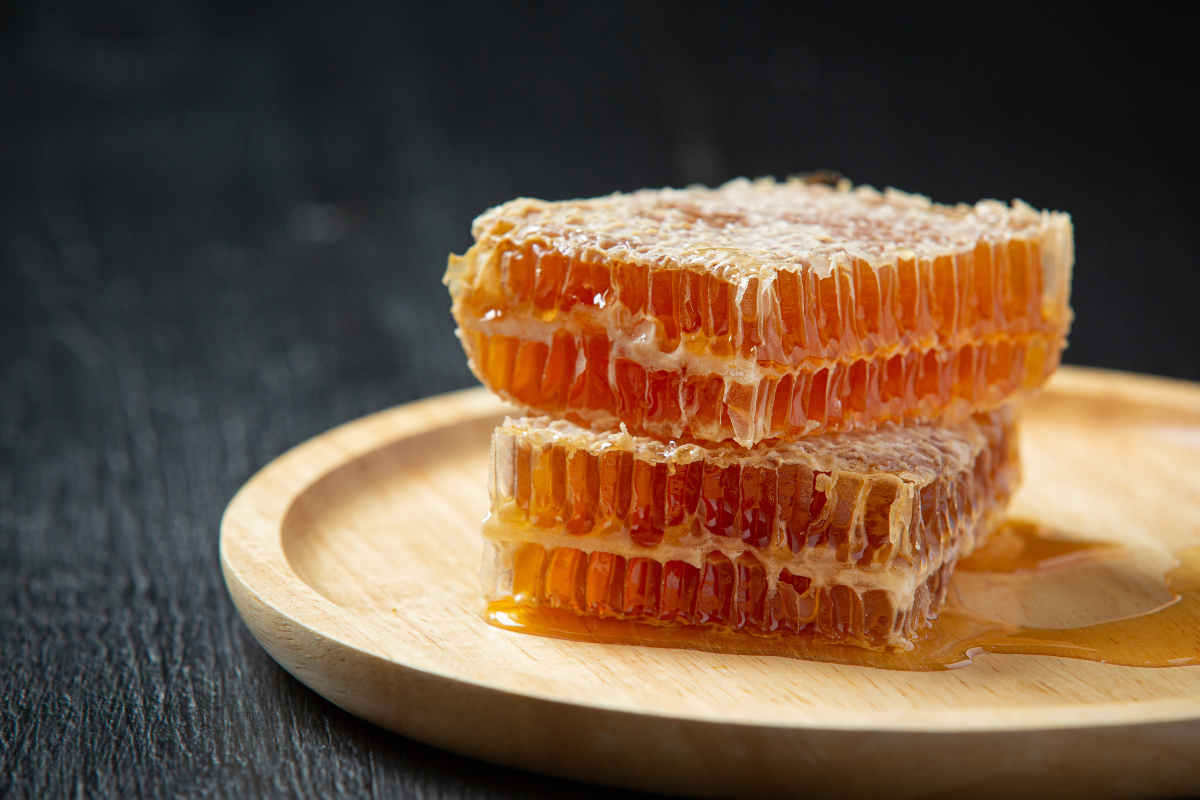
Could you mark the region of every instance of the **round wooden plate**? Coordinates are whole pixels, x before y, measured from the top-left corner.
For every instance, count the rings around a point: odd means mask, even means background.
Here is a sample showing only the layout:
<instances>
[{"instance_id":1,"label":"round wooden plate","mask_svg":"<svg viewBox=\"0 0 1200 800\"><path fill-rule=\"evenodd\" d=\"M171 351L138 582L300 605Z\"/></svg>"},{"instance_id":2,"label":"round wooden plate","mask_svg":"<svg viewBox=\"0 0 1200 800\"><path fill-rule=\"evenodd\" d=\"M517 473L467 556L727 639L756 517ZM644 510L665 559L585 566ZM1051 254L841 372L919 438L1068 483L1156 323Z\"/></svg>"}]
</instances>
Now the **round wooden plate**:
<instances>
[{"instance_id":1,"label":"round wooden plate","mask_svg":"<svg viewBox=\"0 0 1200 800\"><path fill-rule=\"evenodd\" d=\"M779 658L573 642L507 632L486 625L477 575L490 432L508 409L481 388L401 406L339 427L288 452L263 469L233 498L221 525L221 561L231 597L257 640L289 673L349 712L423 742L491 762L613 786L700 796L995 796L1162 796L1200 792L1200 667L1148 669L1044 656L980 655L968 668L938 672L903 672ZM1028 410L1023 431L1025 481L1012 513L1085 538L1121 542L1167 570L1173 552L1200 543L1200 385L1115 373L1065 368Z\"/></svg>"}]
</instances>

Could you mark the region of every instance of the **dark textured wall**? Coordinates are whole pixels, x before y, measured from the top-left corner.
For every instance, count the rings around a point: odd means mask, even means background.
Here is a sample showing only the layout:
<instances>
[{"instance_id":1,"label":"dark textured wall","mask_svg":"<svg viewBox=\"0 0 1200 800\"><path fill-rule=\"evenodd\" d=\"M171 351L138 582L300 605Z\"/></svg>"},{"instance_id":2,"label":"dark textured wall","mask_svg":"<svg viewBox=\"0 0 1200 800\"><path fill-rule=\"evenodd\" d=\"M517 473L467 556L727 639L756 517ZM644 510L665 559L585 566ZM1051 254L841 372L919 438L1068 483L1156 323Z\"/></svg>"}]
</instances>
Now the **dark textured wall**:
<instances>
[{"instance_id":1,"label":"dark textured wall","mask_svg":"<svg viewBox=\"0 0 1200 800\"><path fill-rule=\"evenodd\" d=\"M556 198L830 167L860 182L927 193L940 202L1013 197L1074 213L1077 229L1076 326L1066 361L1200 379L1196 69L1179 20L1069 15L1050 5L930 14L888 9L627 4L217 4L168 1L96 5L51 1L0 11L0 797L191 796L510 797L608 793L480 764L395 737L349 717L291 680L257 647L232 610L216 566L217 523L226 501L254 471L293 444L369 411L473 383L454 338L440 277L446 254L467 247L472 216L517 194Z\"/></svg>"}]
</instances>

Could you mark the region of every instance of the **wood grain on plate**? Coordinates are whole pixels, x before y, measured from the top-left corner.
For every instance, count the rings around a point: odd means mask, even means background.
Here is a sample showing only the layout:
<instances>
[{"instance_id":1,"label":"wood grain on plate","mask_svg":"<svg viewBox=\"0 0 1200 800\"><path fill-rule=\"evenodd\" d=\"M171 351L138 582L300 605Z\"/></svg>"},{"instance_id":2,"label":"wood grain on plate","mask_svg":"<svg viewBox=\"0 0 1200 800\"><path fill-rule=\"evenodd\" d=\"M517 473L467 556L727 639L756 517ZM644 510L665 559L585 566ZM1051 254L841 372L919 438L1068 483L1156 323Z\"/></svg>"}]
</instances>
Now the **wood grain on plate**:
<instances>
[{"instance_id":1,"label":"wood grain on plate","mask_svg":"<svg viewBox=\"0 0 1200 800\"><path fill-rule=\"evenodd\" d=\"M1200 667L1145 669L1042 656L981 655L966 669L927 673L899 672L789 659L583 643L503 632L484 623L477 576L489 435L508 409L480 388L425 400L351 422L297 447L263 469L233 498L222 524L221 557L227 583L239 611L263 647L299 680L352 713L419 740L493 762L616 786L707 796L854 795L936 796L949 794L1143 796L1200 792ZM1200 543L1200 386L1099 370L1064 369L1027 411L1022 436L1026 475L1012 512L1081 538L1119 542L1167 571L1174 552Z\"/></svg>"}]
</instances>

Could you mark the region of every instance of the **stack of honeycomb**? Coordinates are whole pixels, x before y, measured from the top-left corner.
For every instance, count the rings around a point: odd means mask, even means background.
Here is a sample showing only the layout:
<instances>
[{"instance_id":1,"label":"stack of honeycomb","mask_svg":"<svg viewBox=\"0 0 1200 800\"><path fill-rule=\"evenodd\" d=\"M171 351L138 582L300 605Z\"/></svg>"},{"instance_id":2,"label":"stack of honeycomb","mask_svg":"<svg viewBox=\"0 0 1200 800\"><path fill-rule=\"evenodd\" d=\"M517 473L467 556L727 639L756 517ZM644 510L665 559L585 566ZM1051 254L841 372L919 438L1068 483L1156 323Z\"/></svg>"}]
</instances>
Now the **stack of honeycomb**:
<instances>
[{"instance_id":1,"label":"stack of honeycomb","mask_svg":"<svg viewBox=\"0 0 1200 800\"><path fill-rule=\"evenodd\" d=\"M571 202L514 201L483 214L474 224L475 245L462 257L451 256L447 277L461 339L475 374L497 394L537 415L507 422L494 433L484 582L489 598L659 625L695 625L766 636L810 635L871 648L907 647L936 614L957 559L969 553L995 526L1017 482L1013 401L1039 388L1057 366L1071 318L1068 300L1074 246L1069 216L991 201L948 207L892 190L742 180L715 189L660 190Z\"/></svg>"}]
</instances>

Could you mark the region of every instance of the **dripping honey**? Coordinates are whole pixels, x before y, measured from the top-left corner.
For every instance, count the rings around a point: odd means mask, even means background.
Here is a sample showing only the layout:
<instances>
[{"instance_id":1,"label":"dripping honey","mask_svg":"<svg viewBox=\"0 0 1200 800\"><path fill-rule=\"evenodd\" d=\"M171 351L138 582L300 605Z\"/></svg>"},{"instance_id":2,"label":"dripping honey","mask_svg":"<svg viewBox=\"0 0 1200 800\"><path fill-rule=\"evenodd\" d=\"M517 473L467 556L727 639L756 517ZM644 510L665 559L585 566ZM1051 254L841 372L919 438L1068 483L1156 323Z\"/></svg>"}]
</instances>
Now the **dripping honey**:
<instances>
[{"instance_id":1,"label":"dripping honey","mask_svg":"<svg viewBox=\"0 0 1200 800\"><path fill-rule=\"evenodd\" d=\"M1178 553L1180 565L1165 575L1165 585L1153 585L1153 578L1141 578L1142 585L1129 593L1161 598L1148 606L1144 599L1113 618L1069 628L1037 627L997 618L972 603L967 576L987 575L998 581L1011 580L1010 591L1037 594L1037 581L1053 588L1055 580L1084 577L1081 591L1102 595L1120 591L1100 570L1129 556L1120 547L1109 544L1065 541L1029 523L1009 522L994 534L988 545L959 564L960 579L952 582L947 600L932 628L924 630L909 652L877 652L803 636L726 633L711 627L655 625L623 619L579 615L565 609L523 605L508 600L491 603L486 611L489 622L503 629L580 641L692 649L719 653L780 656L889 669L916 671L952 669L969 665L973 656L980 653L1047 655L1142 667L1200 665L1200 548L1190 548ZM1086 579L1088 569L1096 573L1090 585ZM1036 596L1022 598L1036 602Z\"/></svg>"}]
</instances>

